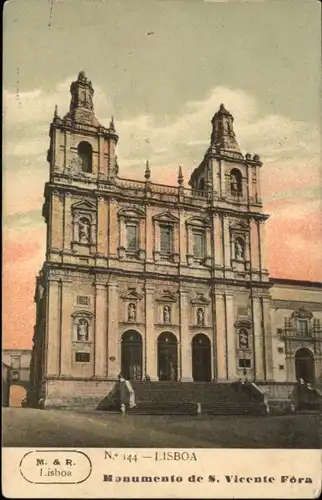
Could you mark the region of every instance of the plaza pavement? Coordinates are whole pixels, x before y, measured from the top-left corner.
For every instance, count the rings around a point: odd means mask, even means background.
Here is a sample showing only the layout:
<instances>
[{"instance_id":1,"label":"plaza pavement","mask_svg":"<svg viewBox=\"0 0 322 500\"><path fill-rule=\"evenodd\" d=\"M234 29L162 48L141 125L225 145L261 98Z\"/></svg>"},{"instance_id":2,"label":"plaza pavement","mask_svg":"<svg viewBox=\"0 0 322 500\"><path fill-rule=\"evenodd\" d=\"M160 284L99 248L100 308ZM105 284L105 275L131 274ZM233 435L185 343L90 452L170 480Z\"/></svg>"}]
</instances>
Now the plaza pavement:
<instances>
[{"instance_id":1,"label":"plaza pavement","mask_svg":"<svg viewBox=\"0 0 322 500\"><path fill-rule=\"evenodd\" d=\"M206 448L321 448L322 436L321 415L312 414L281 416L175 416L122 415L95 411L89 412L80 412L61 410L42 410L26 408L3 408L3 446L35 447L39 446L52 447L154 447L187 448L195 447Z\"/></svg>"}]
</instances>

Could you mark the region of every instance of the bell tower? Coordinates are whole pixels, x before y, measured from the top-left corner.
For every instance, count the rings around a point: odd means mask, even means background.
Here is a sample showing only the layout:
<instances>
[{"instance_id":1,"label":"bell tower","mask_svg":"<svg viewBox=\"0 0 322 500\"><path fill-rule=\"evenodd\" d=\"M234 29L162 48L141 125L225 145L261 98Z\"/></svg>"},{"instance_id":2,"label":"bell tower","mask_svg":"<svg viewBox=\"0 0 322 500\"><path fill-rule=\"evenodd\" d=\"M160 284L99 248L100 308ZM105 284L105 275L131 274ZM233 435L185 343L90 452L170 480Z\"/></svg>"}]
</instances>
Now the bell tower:
<instances>
[{"instance_id":1,"label":"bell tower","mask_svg":"<svg viewBox=\"0 0 322 500\"><path fill-rule=\"evenodd\" d=\"M213 127L211 137L211 145L210 147L220 154L233 153L236 158L238 154L242 160L243 156L238 145L233 127L234 119L230 112L226 110L224 104L221 104L219 109L214 115L211 121Z\"/></svg>"}]
</instances>

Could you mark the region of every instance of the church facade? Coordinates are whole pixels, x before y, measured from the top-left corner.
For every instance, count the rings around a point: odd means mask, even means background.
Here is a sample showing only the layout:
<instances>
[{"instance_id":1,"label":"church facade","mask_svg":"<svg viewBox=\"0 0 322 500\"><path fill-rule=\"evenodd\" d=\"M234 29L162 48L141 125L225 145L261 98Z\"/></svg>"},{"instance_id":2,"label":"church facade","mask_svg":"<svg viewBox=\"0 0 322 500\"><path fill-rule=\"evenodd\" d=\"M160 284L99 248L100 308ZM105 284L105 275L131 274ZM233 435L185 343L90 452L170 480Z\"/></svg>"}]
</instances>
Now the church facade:
<instances>
[{"instance_id":1,"label":"church facade","mask_svg":"<svg viewBox=\"0 0 322 500\"><path fill-rule=\"evenodd\" d=\"M270 279L267 268L265 224L269 216L264 213L261 196L261 170L263 166L257 154L242 154L235 136L233 116L221 105L213 117L210 144L199 166L194 170L186 188L181 167L178 171L177 187L153 182L147 161L143 181L122 178L116 155L118 137L113 119L107 128L100 124L94 113L92 84L82 71L71 85L70 111L61 119L56 108L49 134L50 142L47 157L50 168L49 181L45 185L43 212L47 227L46 261L37 279L35 298L37 311L32 360L33 400L43 399L48 406L78 399L103 396L115 383L119 374L131 380L196 381L230 382L244 377L262 384L295 383L299 377L311 382L322 382L322 289L320 283Z\"/></svg>"}]
</instances>

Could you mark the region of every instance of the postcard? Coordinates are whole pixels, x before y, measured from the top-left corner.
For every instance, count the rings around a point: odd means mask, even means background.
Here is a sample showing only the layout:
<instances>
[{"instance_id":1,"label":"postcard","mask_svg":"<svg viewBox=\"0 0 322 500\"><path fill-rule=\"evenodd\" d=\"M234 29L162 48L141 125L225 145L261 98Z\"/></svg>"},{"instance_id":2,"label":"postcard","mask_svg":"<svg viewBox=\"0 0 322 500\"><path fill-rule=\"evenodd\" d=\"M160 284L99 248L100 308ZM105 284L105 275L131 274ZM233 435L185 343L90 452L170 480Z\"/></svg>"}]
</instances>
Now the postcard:
<instances>
[{"instance_id":1,"label":"postcard","mask_svg":"<svg viewBox=\"0 0 322 500\"><path fill-rule=\"evenodd\" d=\"M65 0L11 0L4 6L4 90L3 215L2 474L5 498L315 498L321 493L322 451L322 269L320 99L321 78L320 3L312 0L295 1Z\"/></svg>"}]
</instances>

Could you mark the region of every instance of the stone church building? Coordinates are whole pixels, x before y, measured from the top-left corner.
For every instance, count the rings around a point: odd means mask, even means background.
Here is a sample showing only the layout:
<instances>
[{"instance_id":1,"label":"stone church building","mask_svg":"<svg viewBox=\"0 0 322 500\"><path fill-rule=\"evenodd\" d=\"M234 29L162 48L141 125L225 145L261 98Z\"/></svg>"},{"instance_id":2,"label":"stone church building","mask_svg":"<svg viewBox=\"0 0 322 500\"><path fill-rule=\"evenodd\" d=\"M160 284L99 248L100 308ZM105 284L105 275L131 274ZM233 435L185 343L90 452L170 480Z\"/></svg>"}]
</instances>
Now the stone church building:
<instances>
[{"instance_id":1,"label":"stone church building","mask_svg":"<svg viewBox=\"0 0 322 500\"><path fill-rule=\"evenodd\" d=\"M263 166L258 154L241 153L234 131L234 118L222 103L212 118L210 143L199 166L193 171L187 187L179 166L177 187L153 182L148 161L141 182L123 178L116 156L118 137L113 118L107 128L98 121L94 113L92 84L82 71L70 87L71 99L69 112L61 119L56 108L49 132L50 141L47 157L50 166L49 181L45 184L43 214L47 227L46 259L37 279L35 298L37 309L32 361L32 396L35 401L44 400L47 406L94 397L103 397L114 385L120 372L130 380L197 381L229 382L245 377L262 385L294 384L300 377L311 383L322 383L322 284L269 278L265 239L265 226L268 216L263 210L261 194L261 170Z\"/></svg>"}]
</instances>

